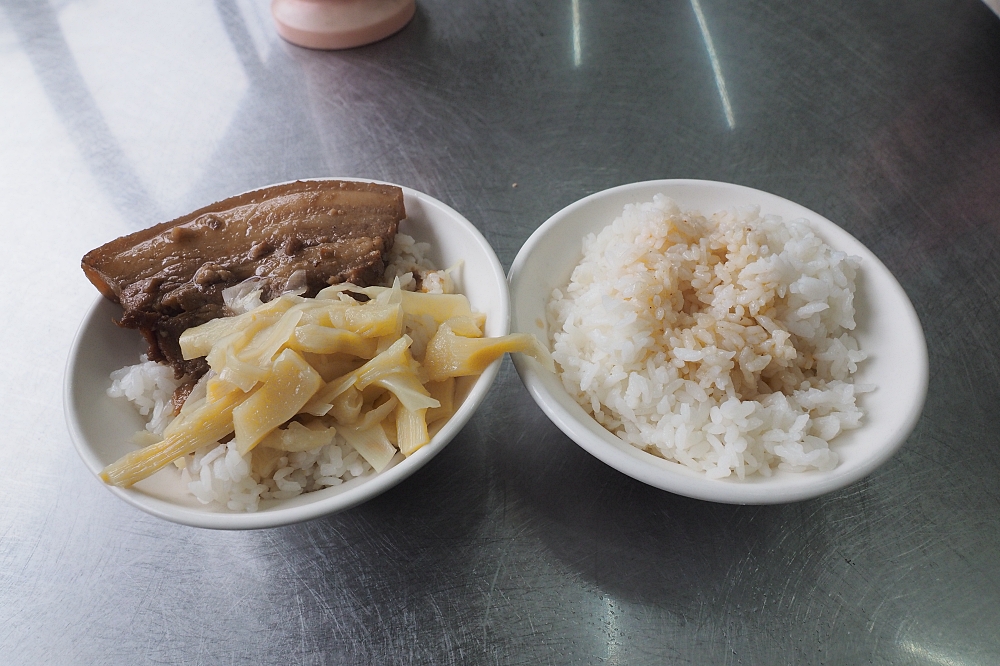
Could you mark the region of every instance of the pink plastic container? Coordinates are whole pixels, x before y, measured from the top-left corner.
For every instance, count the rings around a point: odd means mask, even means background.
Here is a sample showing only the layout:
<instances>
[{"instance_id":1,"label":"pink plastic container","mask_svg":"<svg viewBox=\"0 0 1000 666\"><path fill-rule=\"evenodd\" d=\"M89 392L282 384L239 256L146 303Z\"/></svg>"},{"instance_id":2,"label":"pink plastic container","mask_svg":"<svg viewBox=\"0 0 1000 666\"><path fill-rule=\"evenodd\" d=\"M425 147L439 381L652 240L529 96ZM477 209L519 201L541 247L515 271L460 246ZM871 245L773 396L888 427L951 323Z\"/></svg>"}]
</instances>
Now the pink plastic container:
<instances>
[{"instance_id":1,"label":"pink plastic container","mask_svg":"<svg viewBox=\"0 0 1000 666\"><path fill-rule=\"evenodd\" d=\"M414 0L272 0L271 8L279 36L292 43L306 48L330 50L351 48L381 40L399 31L412 19L416 8Z\"/></svg>"}]
</instances>

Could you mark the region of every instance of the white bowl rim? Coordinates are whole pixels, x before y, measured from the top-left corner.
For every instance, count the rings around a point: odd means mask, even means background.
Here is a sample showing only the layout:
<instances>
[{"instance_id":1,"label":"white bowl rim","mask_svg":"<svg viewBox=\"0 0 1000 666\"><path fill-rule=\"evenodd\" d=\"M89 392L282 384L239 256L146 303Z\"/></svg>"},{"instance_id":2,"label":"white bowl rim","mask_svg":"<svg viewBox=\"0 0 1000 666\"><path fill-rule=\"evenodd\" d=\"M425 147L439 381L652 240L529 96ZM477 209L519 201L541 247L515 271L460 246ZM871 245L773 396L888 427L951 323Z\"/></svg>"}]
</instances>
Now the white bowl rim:
<instances>
[{"instance_id":1,"label":"white bowl rim","mask_svg":"<svg viewBox=\"0 0 1000 666\"><path fill-rule=\"evenodd\" d=\"M494 362L478 377L461 406L423 448L393 466L364 480L351 489L298 506L270 508L256 512L195 511L146 494L134 488L124 488L108 485L98 478L101 485L129 504L149 514L171 522L195 527L225 530L259 529L284 526L343 511L362 503L390 489L417 471L442 450L462 429L482 403L497 377L503 358ZM104 467L81 427L81 419L74 391L82 389L76 380L80 360L86 355L87 332L94 326L102 305L110 301L98 295L77 331L66 364L63 389L64 417L75 448L86 466L96 477ZM482 234L468 219L446 204L427 194L402 185L396 185L402 189L405 197L419 200L460 225L484 252L491 280L500 290L496 313L490 319L503 321L502 335L510 331L510 308L508 284L502 266L491 245ZM385 181L353 177L325 177L302 179L311 181L342 180L395 185ZM297 181L293 180L255 188L249 192Z\"/></svg>"},{"instance_id":2,"label":"white bowl rim","mask_svg":"<svg viewBox=\"0 0 1000 666\"><path fill-rule=\"evenodd\" d=\"M835 223L795 202L761 190L725 182L695 179L658 179L624 184L594 193L568 205L553 215L534 231L517 254L508 273L512 303L512 331L529 332L530 327L518 320L518 304L529 288L519 282L534 249L565 220L601 199L629 193L648 199L657 189L691 187L714 188L744 195L751 199L776 202L798 209L825 234L833 230L857 244L849 252L862 255L863 270L876 271L887 277L886 286L902 311L901 324L914 339L911 374L913 378L911 398L904 413L898 415L893 433L864 463L844 472L839 466L828 472L804 472L796 474L794 482L774 482L775 477L740 481L736 479L713 480L680 464L663 460L629 445L608 432L581 409L577 415L560 404L543 383L542 369L515 356L513 360L516 369L533 400L559 429L582 448L609 466L643 483L687 497L729 504L776 504L806 500L843 488L867 476L884 463L903 445L920 417L926 397L929 375L926 341L916 311L902 287L880 260L863 244ZM580 413L589 420L589 427L580 421Z\"/></svg>"}]
</instances>

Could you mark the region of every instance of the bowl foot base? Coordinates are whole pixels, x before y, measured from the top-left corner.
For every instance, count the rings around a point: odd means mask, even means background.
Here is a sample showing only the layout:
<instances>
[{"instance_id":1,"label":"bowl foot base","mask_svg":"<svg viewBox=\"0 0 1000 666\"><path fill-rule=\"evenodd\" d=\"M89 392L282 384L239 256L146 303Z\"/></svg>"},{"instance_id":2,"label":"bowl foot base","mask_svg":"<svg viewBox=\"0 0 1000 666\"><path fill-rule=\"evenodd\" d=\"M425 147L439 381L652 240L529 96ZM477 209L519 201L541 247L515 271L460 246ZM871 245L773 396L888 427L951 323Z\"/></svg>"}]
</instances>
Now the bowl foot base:
<instances>
[{"instance_id":1,"label":"bowl foot base","mask_svg":"<svg viewBox=\"0 0 1000 666\"><path fill-rule=\"evenodd\" d=\"M412 18L416 9L415 0L273 0L271 8L278 34L291 43L311 49L332 50L352 48L381 40L401 30Z\"/></svg>"}]
</instances>

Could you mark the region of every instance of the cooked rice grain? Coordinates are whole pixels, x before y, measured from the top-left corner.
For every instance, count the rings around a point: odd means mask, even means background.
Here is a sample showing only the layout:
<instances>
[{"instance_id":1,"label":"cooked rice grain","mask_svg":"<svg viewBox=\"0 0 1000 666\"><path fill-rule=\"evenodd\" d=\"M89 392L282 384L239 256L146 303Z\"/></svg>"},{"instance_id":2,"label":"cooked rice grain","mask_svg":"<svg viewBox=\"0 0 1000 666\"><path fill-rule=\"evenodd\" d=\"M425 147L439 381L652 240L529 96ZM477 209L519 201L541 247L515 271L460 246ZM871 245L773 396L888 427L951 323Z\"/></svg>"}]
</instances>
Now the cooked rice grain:
<instances>
[{"instance_id":1,"label":"cooked rice grain","mask_svg":"<svg viewBox=\"0 0 1000 666\"><path fill-rule=\"evenodd\" d=\"M859 427L862 416L852 375L866 356L850 333L855 327L853 298L860 259L830 248L802 220L784 221L749 207L706 216L694 211L683 211L670 199L658 194L651 202L626 206L621 216L601 232L583 239L583 258L565 288L554 290L547 310L555 358L566 390L609 431L636 447L703 472L711 478L772 474L776 468L796 471L833 469L839 455L828 445L840 432Z\"/></svg>"}]
</instances>

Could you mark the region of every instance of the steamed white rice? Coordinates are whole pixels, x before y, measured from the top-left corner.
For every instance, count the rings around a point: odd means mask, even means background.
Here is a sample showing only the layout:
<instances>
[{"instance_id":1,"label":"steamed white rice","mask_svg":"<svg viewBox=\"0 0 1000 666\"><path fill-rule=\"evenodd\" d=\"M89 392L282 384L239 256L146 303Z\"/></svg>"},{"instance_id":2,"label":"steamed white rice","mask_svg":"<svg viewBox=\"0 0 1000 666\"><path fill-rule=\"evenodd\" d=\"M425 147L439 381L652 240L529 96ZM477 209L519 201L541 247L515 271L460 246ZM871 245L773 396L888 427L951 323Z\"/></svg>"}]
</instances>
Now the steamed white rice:
<instances>
[{"instance_id":1,"label":"steamed white rice","mask_svg":"<svg viewBox=\"0 0 1000 666\"><path fill-rule=\"evenodd\" d=\"M853 384L852 376L866 356L850 333L855 327L853 298L860 259L832 249L815 235L805 220L785 221L750 208L719 212L707 217L695 211L682 211L673 200L657 194L653 201L629 206L609 227L584 239L582 261L574 270L568 285L553 292L547 309L554 353L565 389L604 427L633 446L717 478L772 474L776 470L830 470L838 464L838 453L829 444L840 432L859 427L863 414L856 395L872 388Z\"/></svg>"},{"instance_id":2,"label":"steamed white rice","mask_svg":"<svg viewBox=\"0 0 1000 666\"><path fill-rule=\"evenodd\" d=\"M334 435L330 442L310 451L282 455L273 474L261 479L251 472L251 454L239 455L233 442L208 446L178 461L182 484L202 503L237 511L257 511L261 500L286 499L307 492L341 484L352 479L373 474L372 466L340 435ZM138 364L120 369L111 374L112 384L107 392L109 396L127 398L147 420L146 429L134 438L136 444L147 445L161 440L164 429L173 419L171 399L174 391L184 380L175 380L173 369L149 360L143 355ZM420 289L431 293L452 293L454 285L449 270L438 270L427 257L431 245L398 233L386 267L384 286L391 286L395 278L399 277L402 288L412 290ZM239 313L260 304L250 289L235 289L226 295L228 305ZM405 330L415 341L411 346L415 351L425 345L430 334L423 322L408 316L404 324Z\"/></svg>"}]
</instances>

